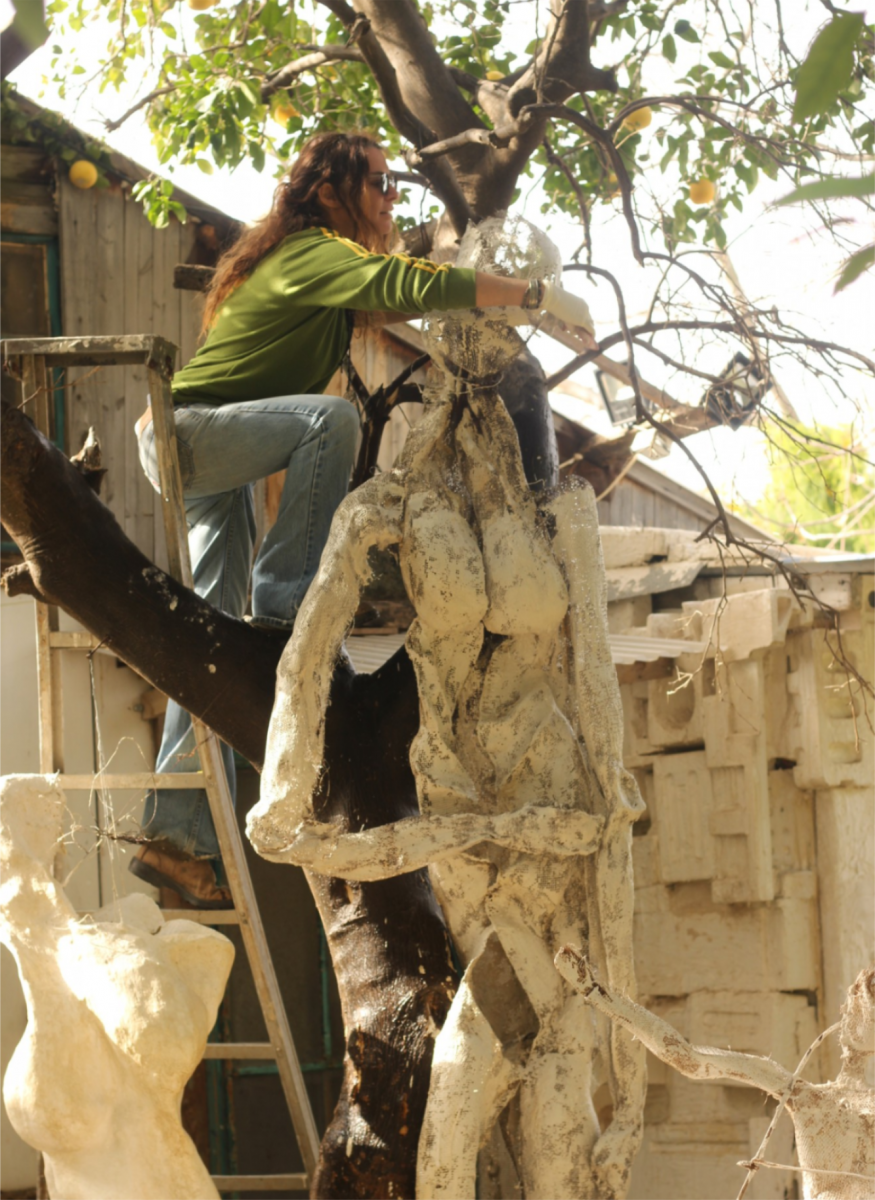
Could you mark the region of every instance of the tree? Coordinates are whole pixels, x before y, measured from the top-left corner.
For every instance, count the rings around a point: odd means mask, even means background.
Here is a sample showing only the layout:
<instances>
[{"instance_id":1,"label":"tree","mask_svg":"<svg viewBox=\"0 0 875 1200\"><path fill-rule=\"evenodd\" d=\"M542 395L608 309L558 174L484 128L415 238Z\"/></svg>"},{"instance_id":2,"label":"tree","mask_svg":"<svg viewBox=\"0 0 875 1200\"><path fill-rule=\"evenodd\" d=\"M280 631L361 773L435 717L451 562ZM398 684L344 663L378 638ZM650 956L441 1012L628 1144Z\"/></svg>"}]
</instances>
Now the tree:
<instances>
[{"instance_id":1,"label":"tree","mask_svg":"<svg viewBox=\"0 0 875 1200\"><path fill-rule=\"evenodd\" d=\"M808 545L830 552L872 553L875 548L875 524L872 519L875 506L875 472L869 459L865 442L854 439L853 430L824 428L816 429L787 427L774 429L770 434L772 463L769 482L762 496L757 501L737 505L737 510L790 545Z\"/></svg>"},{"instance_id":2,"label":"tree","mask_svg":"<svg viewBox=\"0 0 875 1200\"><path fill-rule=\"evenodd\" d=\"M404 242L414 252L449 259L466 224L508 208L526 179L540 176L547 208L579 217L582 243L569 267L609 286L616 298L617 326L548 379L531 354L503 378L500 390L520 434L529 482L542 487L556 483L558 464L547 402L548 386L615 346L624 347L640 424L671 440L762 406L747 370L725 373L722 362L741 352L764 384L781 354L812 362L842 389L851 370L875 371L868 357L800 330L776 312L758 310L725 284L714 258L726 245L729 209L741 210L764 177L797 186L829 176L835 164L872 154L875 135L860 106L873 77L871 29L828 4L830 22L841 21L842 68L831 96L812 116L793 111L803 67L782 26L780 5L745 28L729 0L660 6L650 0L532 0L524 6L531 40L523 47L507 38L518 6L509 0L391 0L318 0L309 18L282 0L218 4L192 15L171 0L55 0L49 5L56 74L69 89L86 69L76 62L75 39L92 21L105 21L110 44L98 70L104 89L153 64L148 93L110 123L115 127L144 110L165 163L233 164L248 156L257 166L288 158L305 136L324 128L366 125L378 131L391 155L406 158L405 187L423 189L422 217L401 223ZM411 1195L416 1143L428 1082L430 1024L442 1022L453 982L440 915L423 873L361 886L351 902L339 881L311 881L325 921L343 999L348 1038L345 1089L324 1145L318 1195ZM211 649L182 634L184 615L204 606L181 589L174 624L154 601L135 551L98 511L82 480L12 412L5 414L3 521L21 547L27 565L6 583L54 599L151 681L201 715L256 764L261 760L276 655L255 632L223 617L222 678L233 681L236 705L225 710L186 667ZM390 821L414 811L415 795L405 752L416 725L416 687L403 651L374 677L355 678L339 668L329 711L330 811L353 829ZM629 258L653 273L653 293L646 320L630 324L616 265L599 262L597 231L615 205L627 222ZM685 403L642 383L642 362L673 371L688 393ZM167 219L173 195L158 183L142 195L155 219ZM406 1133L397 1130L389 1107L409 1077ZM126 581L139 573L138 621L121 604ZM838 240L846 234L815 197L817 216ZM92 576L107 580L99 606L89 593ZM615 469L628 457L629 438L617 441ZM61 509L68 523L61 528L49 518ZM408 962L414 945L425 957Z\"/></svg>"}]
</instances>

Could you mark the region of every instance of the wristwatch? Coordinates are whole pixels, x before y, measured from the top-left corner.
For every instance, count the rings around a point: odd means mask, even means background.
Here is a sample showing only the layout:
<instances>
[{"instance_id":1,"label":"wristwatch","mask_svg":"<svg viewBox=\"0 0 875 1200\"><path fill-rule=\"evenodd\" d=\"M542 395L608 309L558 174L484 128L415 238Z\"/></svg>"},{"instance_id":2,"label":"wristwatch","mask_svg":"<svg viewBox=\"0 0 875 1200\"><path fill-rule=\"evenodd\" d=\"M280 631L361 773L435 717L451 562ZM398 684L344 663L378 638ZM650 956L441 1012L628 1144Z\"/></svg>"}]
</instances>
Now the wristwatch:
<instances>
[{"instance_id":1,"label":"wristwatch","mask_svg":"<svg viewBox=\"0 0 875 1200\"><path fill-rule=\"evenodd\" d=\"M545 288L543 280L537 279L532 279L529 283L520 305L522 309L532 311L540 310L543 301Z\"/></svg>"}]
</instances>

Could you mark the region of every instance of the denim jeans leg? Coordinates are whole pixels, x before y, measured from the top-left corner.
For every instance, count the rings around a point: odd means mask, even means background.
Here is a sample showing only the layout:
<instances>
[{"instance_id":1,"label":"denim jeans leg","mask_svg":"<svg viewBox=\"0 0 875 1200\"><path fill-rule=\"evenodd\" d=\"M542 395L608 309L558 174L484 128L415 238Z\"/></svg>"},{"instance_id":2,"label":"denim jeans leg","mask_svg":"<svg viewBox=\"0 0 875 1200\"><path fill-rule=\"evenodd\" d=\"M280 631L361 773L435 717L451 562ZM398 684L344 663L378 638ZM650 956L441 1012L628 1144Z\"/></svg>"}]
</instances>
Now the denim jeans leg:
<instances>
[{"instance_id":1,"label":"denim jeans leg","mask_svg":"<svg viewBox=\"0 0 875 1200\"><path fill-rule=\"evenodd\" d=\"M216 607L235 616L242 616L246 604L249 568L255 532L251 487L245 486L230 492L186 501L186 507L195 591ZM162 789L149 793L144 814L144 830L151 838L167 840L180 849L199 857L219 857L220 853L206 793L203 789ZM155 770L161 772L184 772L200 770L191 718L187 712L172 700L168 704L162 741ZM232 800L236 797L236 778L233 753L230 747L221 742L221 751Z\"/></svg>"},{"instance_id":2,"label":"denim jeans leg","mask_svg":"<svg viewBox=\"0 0 875 1200\"><path fill-rule=\"evenodd\" d=\"M293 397L289 420L298 420L306 414L309 427L290 458L276 520L262 542L252 571L252 611L254 619L264 625L291 626L318 567L335 511L347 493L359 426L357 412L346 400L328 396L314 397Z\"/></svg>"},{"instance_id":3,"label":"denim jeans leg","mask_svg":"<svg viewBox=\"0 0 875 1200\"><path fill-rule=\"evenodd\" d=\"M255 530L250 483L282 469L288 471L277 522L262 544L253 573L253 617L261 623L289 629L317 568L335 509L346 494L358 430L358 415L347 401L331 396L291 396L221 405L191 404L176 409L176 429L189 529L195 591L217 607L236 616L243 616ZM205 797L196 791L164 789L147 803L148 833L164 837L196 854L217 855L218 849ZM158 769L177 771L198 768L187 717L170 701ZM140 457L147 474L154 481L158 478L151 424L140 435ZM233 795L234 778L232 753L222 747Z\"/></svg>"}]
</instances>

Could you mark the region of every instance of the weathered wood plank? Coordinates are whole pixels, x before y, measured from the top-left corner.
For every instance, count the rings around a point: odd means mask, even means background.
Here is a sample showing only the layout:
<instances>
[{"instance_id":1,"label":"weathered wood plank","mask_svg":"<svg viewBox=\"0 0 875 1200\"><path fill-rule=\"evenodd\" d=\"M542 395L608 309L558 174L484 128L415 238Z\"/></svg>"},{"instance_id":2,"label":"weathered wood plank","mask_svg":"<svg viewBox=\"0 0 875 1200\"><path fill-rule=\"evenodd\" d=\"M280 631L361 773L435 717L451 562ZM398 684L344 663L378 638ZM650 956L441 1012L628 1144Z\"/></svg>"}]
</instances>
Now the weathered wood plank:
<instances>
[{"instance_id":1,"label":"weathered wood plank","mask_svg":"<svg viewBox=\"0 0 875 1200\"><path fill-rule=\"evenodd\" d=\"M47 236L56 236L59 226L58 215L53 206L43 204L25 205L9 202L4 199L0 207L0 230L5 233Z\"/></svg>"},{"instance_id":2,"label":"weathered wood plank","mask_svg":"<svg viewBox=\"0 0 875 1200\"><path fill-rule=\"evenodd\" d=\"M157 494L139 464L136 435L131 427L146 408L149 388L145 362L129 368L126 378L127 411L124 473L125 477L126 533L144 554L154 561L156 553L155 528ZM151 335L151 274L153 262L152 229L140 205L130 199L125 206L125 329L129 335Z\"/></svg>"},{"instance_id":3,"label":"weathered wood plank","mask_svg":"<svg viewBox=\"0 0 875 1200\"><path fill-rule=\"evenodd\" d=\"M42 149L28 146L20 146L4 143L0 149L0 177L4 182L4 195L6 181L16 180L35 183L42 182L51 170L51 162Z\"/></svg>"}]
</instances>

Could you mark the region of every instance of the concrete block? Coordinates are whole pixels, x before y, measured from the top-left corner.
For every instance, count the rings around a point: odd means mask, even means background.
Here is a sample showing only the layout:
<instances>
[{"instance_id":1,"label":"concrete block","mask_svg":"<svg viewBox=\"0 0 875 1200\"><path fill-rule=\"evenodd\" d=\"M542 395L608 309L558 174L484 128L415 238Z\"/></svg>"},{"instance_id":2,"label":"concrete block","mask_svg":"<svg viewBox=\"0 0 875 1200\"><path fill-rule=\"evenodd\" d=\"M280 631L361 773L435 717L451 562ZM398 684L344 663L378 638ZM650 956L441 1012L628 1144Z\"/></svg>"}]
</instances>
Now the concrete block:
<instances>
[{"instance_id":1,"label":"concrete block","mask_svg":"<svg viewBox=\"0 0 875 1200\"><path fill-rule=\"evenodd\" d=\"M818 868L822 933L824 993L823 1020L827 1025L836 1020L847 989L861 969L875 961L875 893L872 882L875 872L875 811L871 786L818 792L815 799ZM827 1045L828 1072L834 1073L838 1066L838 1049L834 1038Z\"/></svg>"},{"instance_id":2,"label":"concrete block","mask_svg":"<svg viewBox=\"0 0 875 1200\"><path fill-rule=\"evenodd\" d=\"M642 837L633 837L632 844L632 854L635 888L646 888L663 882L660 871L659 852L659 837L652 832Z\"/></svg>"},{"instance_id":3,"label":"concrete block","mask_svg":"<svg viewBox=\"0 0 875 1200\"><path fill-rule=\"evenodd\" d=\"M614 526L601 526L600 534L604 559L606 569L644 565L656 560L662 560L668 557L670 538L673 539L679 531L650 528L638 528Z\"/></svg>"},{"instance_id":4,"label":"concrete block","mask_svg":"<svg viewBox=\"0 0 875 1200\"><path fill-rule=\"evenodd\" d=\"M704 750L689 753L657 756L653 761L653 780L656 813L655 830L658 836L659 874L664 883L713 879L715 867L714 839L708 826L713 808L711 773L708 769Z\"/></svg>"},{"instance_id":5,"label":"concrete block","mask_svg":"<svg viewBox=\"0 0 875 1200\"><path fill-rule=\"evenodd\" d=\"M624 736L623 753L624 765L629 769L650 765L657 750L649 740L648 734L647 707L649 691L648 681L637 681L620 685L624 719Z\"/></svg>"},{"instance_id":6,"label":"concrete block","mask_svg":"<svg viewBox=\"0 0 875 1200\"><path fill-rule=\"evenodd\" d=\"M709 654L719 654L724 662L736 662L752 657L761 657L773 646L783 644L792 616L799 606L792 595L769 586L711 599L685 602L682 607L690 618L698 618L695 639L709 643Z\"/></svg>"},{"instance_id":7,"label":"concrete block","mask_svg":"<svg viewBox=\"0 0 875 1200\"><path fill-rule=\"evenodd\" d=\"M772 859L765 706L765 669L762 660L751 659L715 666L713 694L704 694L707 682L703 676L701 707L705 765L710 769L712 801L708 829L714 839L713 899L720 904L771 900L775 894Z\"/></svg>"},{"instance_id":8,"label":"concrete block","mask_svg":"<svg viewBox=\"0 0 875 1200\"><path fill-rule=\"evenodd\" d=\"M752 1200L787 1200L788 1196L798 1195L801 1176L796 1171L771 1168L760 1168L754 1175L746 1195ZM767 1144L764 1157L769 1161L788 1167L794 1166L798 1161L795 1149L795 1138L793 1124L789 1115L785 1112L781 1116ZM770 1123L771 1117L758 1115L749 1119L749 1158L756 1156Z\"/></svg>"},{"instance_id":9,"label":"concrete block","mask_svg":"<svg viewBox=\"0 0 875 1200\"><path fill-rule=\"evenodd\" d=\"M740 1122L731 1126L720 1123L713 1129L698 1129L695 1123L679 1127L667 1122L645 1129L643 1145L633 1164L628 1196L629 1200L722 1200L736 1196L744 1178L744 1171L736 1165L748 1155L748 1124ZM705 1143L697 1136L701 1133L712 1133L716 1140Z\"/></svg>"},{"instance_id":10,"label":"concrete block","mask_svg":"<svg viewBox=\"0 0 875 1200\"><path fill-rule=\"evenodd\" d=\"M670 888L657 885L636 892L635 953L637 979L641 994L679 996L702 990L734 990L742 980L746 991L814 991L818 982L817 960L820 952L816 908L810 900L780 899L767 906L709 906L710 892L706 885L690 884Z\"/></svg>"},{"instance_id":11,"label":"concrete block","mask_svg":"<svg viewBox=\"0 0 875 1200\"><path fill-rule=\"evenodd\" d=\"M648 680L647 728L648 739L656 747L675 747L701 743L703 738L702 709L702 676L700 672L682 682L675 676Z\"/></svg>"},{"instance_id":12,"label":"concrete block","mask_svg":"<svg viewBox=\"0 0 875 1200\"><path fill-rule=\"evenodd\" d=\"M866 696L858 683L852 679L837 658L838 643L835 634L819 629L790 633L787 642L789 704L779 740L782 758L795 762L794 779L799 788L820 789L869 786L875 776L875 738L866 718ZM841 649L854 667L868 678L872 672L872 637L868 627L843 633Z\"/></svg>"},{"instance_id":13,"label":"concrete block","mask_svg":"<svg viewBox=\"0 0 875 1200\"><path fill-rule=\"evenodd\" d=\"M714 1046L772 1058L790 1071L794 1070L805 1051L818 1034L815 1012L804 996L783 994L779 992L759 993L720 990L694 993L687 998L689 1039L695 1045ZM723 1083L724 1087L745 1087L730 1080Z\"/></svg>"},{"instance_id":14,"label":"concrete block","mask_svg":"<svg viewBox=\"0 0 875 1200\"><path fill-rule=\"evenodd\" d=\"M630 599L614 601L608 604L608 629L610 634L622 634L634 628L639 628L645 626L651 614L652 600L649 594Z\"/></svg>"},{"instance_id":15,"label":"concrete block","mask_svg":"<svg viewBox=\"0 0 875 1200\"><path fill-rule=\"evenodd\" d=\"M765 702L765 675L763 662L756 660L716 665L712 694L702 696L703 732L708 765L712 767L741 766L750 760L751 740L761 737L766 731Z\"/></svg>"},{"instance_id":16,"label":"concrete block","mask_svg":"<svg viewBox=\"0 0 875 1200\"><path fill-rule=\"evenodd\" d=\"M808 791L803 791L796 787L791 769L769 771L768 779L769 801L771 818L772 860L776 879L780 880L783 876L809 873L815 864L814 794ZM783 885L776 885L782 894L786 893Z\"/></svg>"}]
</instances>

